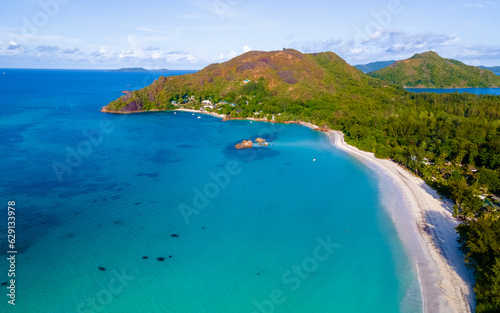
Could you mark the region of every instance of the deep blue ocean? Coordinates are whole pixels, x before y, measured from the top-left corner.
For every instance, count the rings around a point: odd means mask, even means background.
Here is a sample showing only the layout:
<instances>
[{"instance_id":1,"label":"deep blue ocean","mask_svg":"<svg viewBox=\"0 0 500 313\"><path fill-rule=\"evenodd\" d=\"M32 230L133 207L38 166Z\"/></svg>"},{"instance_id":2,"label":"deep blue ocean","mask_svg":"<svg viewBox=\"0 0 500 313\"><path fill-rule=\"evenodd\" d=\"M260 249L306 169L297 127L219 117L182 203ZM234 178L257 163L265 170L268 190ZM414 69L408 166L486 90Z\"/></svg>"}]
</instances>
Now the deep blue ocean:
<instances>
[{"instance_id":1,"label":"deep blue ocean","mask_svg":"<svg viewBox=\"0 0 500 313\"><path fill-rule=\"evenodd\" d=\"M16 306L7 305L8 297L2 295L1 312L32 313L77 313L110 312L184 313L281 312L291 313L332 312L421 312L420 287L412 264L403 247L390 217L381 204L376 175L355 159L333 148L325 134L297 125L285 125L245 121L224 121L210 116L181 112L114 115L101 113L100 108L121 95L121 91L142 88L161 75L179 75L184 71L148 74L66 70L22 70L0 69L0 172L0 197L3 209L0 218L0 282L7 282L7 201L16 201ZM236 142L257 137L268 139L270 146L244 150L233 149Z\"/></svg>"},{"instance_id":2,"label":"deep blue ocean","mask_svg":"<svg viewBox=\"0 0 500 313\"><path fill-rule=\"evenodd\" d=\"M406 88L407 91L419 93L427 92L432 93L452 93L456 92L461 93L468 93L480 95L500 95L500 88Z\"/></svg>"}]
</instances>

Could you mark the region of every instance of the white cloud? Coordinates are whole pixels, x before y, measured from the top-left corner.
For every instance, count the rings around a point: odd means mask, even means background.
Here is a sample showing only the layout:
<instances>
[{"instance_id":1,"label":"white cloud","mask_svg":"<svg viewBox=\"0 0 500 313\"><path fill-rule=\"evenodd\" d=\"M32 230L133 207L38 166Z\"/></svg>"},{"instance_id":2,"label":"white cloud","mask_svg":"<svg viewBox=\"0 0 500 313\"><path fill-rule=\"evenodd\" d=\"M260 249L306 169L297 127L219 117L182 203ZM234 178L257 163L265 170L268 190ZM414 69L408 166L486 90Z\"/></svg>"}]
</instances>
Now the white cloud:
<instances>
[{"instance_id":1,"label":"white cloud","mask_svg":"<svg viewBox=\"0 0 500 313\"><path fill-rule=\"evenodd\" d=\"M243 48L244 53L245 52L248 52L252 50L251 47L250 47L247 45L246 44Z\"/></svg>"},{"instance_id":2,"label":"white cloud","mask_svg":"<svg viewBox=\"0 0 500 313\"><path fill-rule=\"evenodd\" d=\"M123 59L124 58L129 57L133 55L133 51L131 50L121 50L123 51L119 54L119 58Z\"/></svg>"},{"instance_id":3,"label":"white cloud","mask_svg":"<svg viewBox=\"0 0 500 313\"><path fill-rule=\"evenodd\" d=\"M156 51L151 54L151 58L155 60L159 59L163 56L162 52Z\"/></svg>"},{"instance_id":4,"label":"white cloud","mask_svg":"<svg viewBox=\"0 0 500 313\"><path fill-rule=\"evenodd\" d=\"M138 27L134 29L145 32L160 33L165 34L169 34L169 32L162 30L157 29L148 27Z\"/></svg>"},{"instance_id":5,"label":"white cloud","mask_svg":"<svg viewBox=\"0 0 500 313\"><path fill-rule=\"evenodd\" d=\"M99 53L104 54L108 54L110 53L109 48L105 47L102 47L99 51Z\"/></svg>"},{"instance_id":6,"label":"white cloud","mask_svg":"<svg viewBox=\"0 0 500 313\"><path fill-rule=\"evenodd\" d=\"M20 48L20 44L11 41L10 43L9 41L9 45L5 48L8 50L16 50Z\"/></svg>"},{"instance_id":7,"label":"white cloud","mask_svg":"<svg viewBox=\"0 0 500 313\"><path fill-rule=\"evenodd\" d=\"M382 30L376 36L372 36L367 39L358 41L354 40L341 40L333 38L317 41L312 41L294 42L286 46L288 47L295 48L303 52L314 52L333 51L351 63L361 63L391 59L402 59L407 58L417 53L433 50L448 57L467 57L464 47L469 46L456 35L449 35L430 33L411 34L403 32ZM485 46L483 50L495 50L498 48Z\"/></svg>"},{"instance_id":8,"label":"white cloud","mask_svg":"<svg viewBox=\"0 0 500 313\"><path fill-rule=\"evenodd\" d=\"M482 3L468 3L461 5L464 7L474 7L483 8L485 5Z\"/></svg>"},{"instance_id":9,"label":"white cloud","mask_svg":"<svg viewBox=\"0 0 500 313\"><path fill-rule=\"evenodd\" d=\"M75 48L77 47L70 49L66 49L62 50L62 53L67 54L72 54L76 53L80 51L79 48Z\"/></svg>"}]
</instances>

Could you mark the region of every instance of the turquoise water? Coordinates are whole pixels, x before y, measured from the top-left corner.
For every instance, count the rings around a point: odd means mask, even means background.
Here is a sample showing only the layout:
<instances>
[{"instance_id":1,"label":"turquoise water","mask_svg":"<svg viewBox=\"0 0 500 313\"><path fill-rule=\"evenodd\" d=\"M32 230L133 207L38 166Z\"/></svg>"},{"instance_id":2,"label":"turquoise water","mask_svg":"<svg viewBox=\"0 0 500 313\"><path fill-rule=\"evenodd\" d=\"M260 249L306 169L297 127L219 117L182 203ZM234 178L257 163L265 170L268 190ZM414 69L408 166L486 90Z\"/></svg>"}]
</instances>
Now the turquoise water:
<instances>
[{"instance_id":1,"label":"turquoise water","mask_svg":"<svg viewBox=\"0 0 500 313\"><path fill-rule=\"evenodd\" d=\"M480 95L500 95L500 88L406 88L407 91L419 93L427 92L434 93L452 93L456 92L461 93L470 93Z\"/></svg>"},{"instance_id":2,"label":"turquoise water","mask_svg":"<svg viewBox=\"0 0 500 313\"><path fill-rule=\"evenodd\" d=\"M2 202L16 200L17 218L16 308L7 305L7 296L1 306L8 312L29 313L114 312L186 312L421 312L420 291L413 267L404 250L389 216L381 206L375 174L351 157L331 147L325 134L300 126L241 121L225 122L210 116L180 112L166 112L125 115L101 114L98 109L120 95L122 90L137 89L150 83L155 77L142 73L109 73L98 71L58 71L6 70L0 78L0 101L3 105L0 121L0 148L2 153L0 191ZM258 137L267 139L271 146L239 151L233 148L237 142ZM0 281L8 281L4 234L1 239ZM5 235L7 218L4 213L0 228Z\"/></svg>"}]
</instances>

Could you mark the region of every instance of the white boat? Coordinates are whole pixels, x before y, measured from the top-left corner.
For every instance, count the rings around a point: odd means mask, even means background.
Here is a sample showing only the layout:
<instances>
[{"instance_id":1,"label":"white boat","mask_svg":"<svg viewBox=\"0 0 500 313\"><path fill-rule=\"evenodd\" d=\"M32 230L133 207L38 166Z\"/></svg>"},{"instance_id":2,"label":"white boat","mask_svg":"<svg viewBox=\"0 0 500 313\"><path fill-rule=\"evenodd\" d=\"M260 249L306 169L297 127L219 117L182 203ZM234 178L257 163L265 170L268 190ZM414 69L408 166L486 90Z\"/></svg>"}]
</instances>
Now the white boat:
<instances>
[{"instance_id":1,"label":"white boat","mask_svg":"<svg viewBox=\"0 0 500 313\"><path fill-rule=\"evenodd\" d=\"M200 116L196 117L199 119L202 117Z\"/></svg>"}]
</instances>

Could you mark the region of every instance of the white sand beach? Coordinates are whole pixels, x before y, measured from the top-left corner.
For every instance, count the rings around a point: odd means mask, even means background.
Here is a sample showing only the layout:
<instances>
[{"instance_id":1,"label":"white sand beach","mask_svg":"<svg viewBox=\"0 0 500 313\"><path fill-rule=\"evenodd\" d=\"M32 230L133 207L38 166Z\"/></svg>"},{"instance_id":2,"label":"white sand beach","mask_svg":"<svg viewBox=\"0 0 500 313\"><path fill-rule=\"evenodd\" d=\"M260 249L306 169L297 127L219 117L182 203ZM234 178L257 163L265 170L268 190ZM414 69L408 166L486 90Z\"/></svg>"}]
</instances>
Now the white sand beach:
<instances>
[{"instance_id":1,"label":"white sand beach","mask_svg":"<svg viewBox=\"0 0 500 313\"><path fill-rule=\"evenodd\" d=\"M200 111L202 110L187 109L179 108L172 111L176 111L189 112L194 113L205 114L213 116L219 118L225 118L226 116L227 115L219 114L214 112Z\"/></svg>"},{"instance_id":2,"label":"white sand beach","mask_svg":"<svg viewBox=\"0 0 500 313\"><path fill-rule=\"evenodd\" d=\"M472 272L465 267L463 255L458 249L456 227L459 223L452 215L453 202L447 199L443 199L419 177L390 160L376 158L373 153L364 152L345 143L343 134L338 131L331 131L327 133L333 146L355 157L377 173L379 177L379 186L381 190L384 204L388 209L403 242L415 264L417 269L423 296L424 311L429 313L448 312L460 313L471 312L474 306L473 279ZM309 127L314 125L305 125Z\"/></svg>"}]
</instances>

